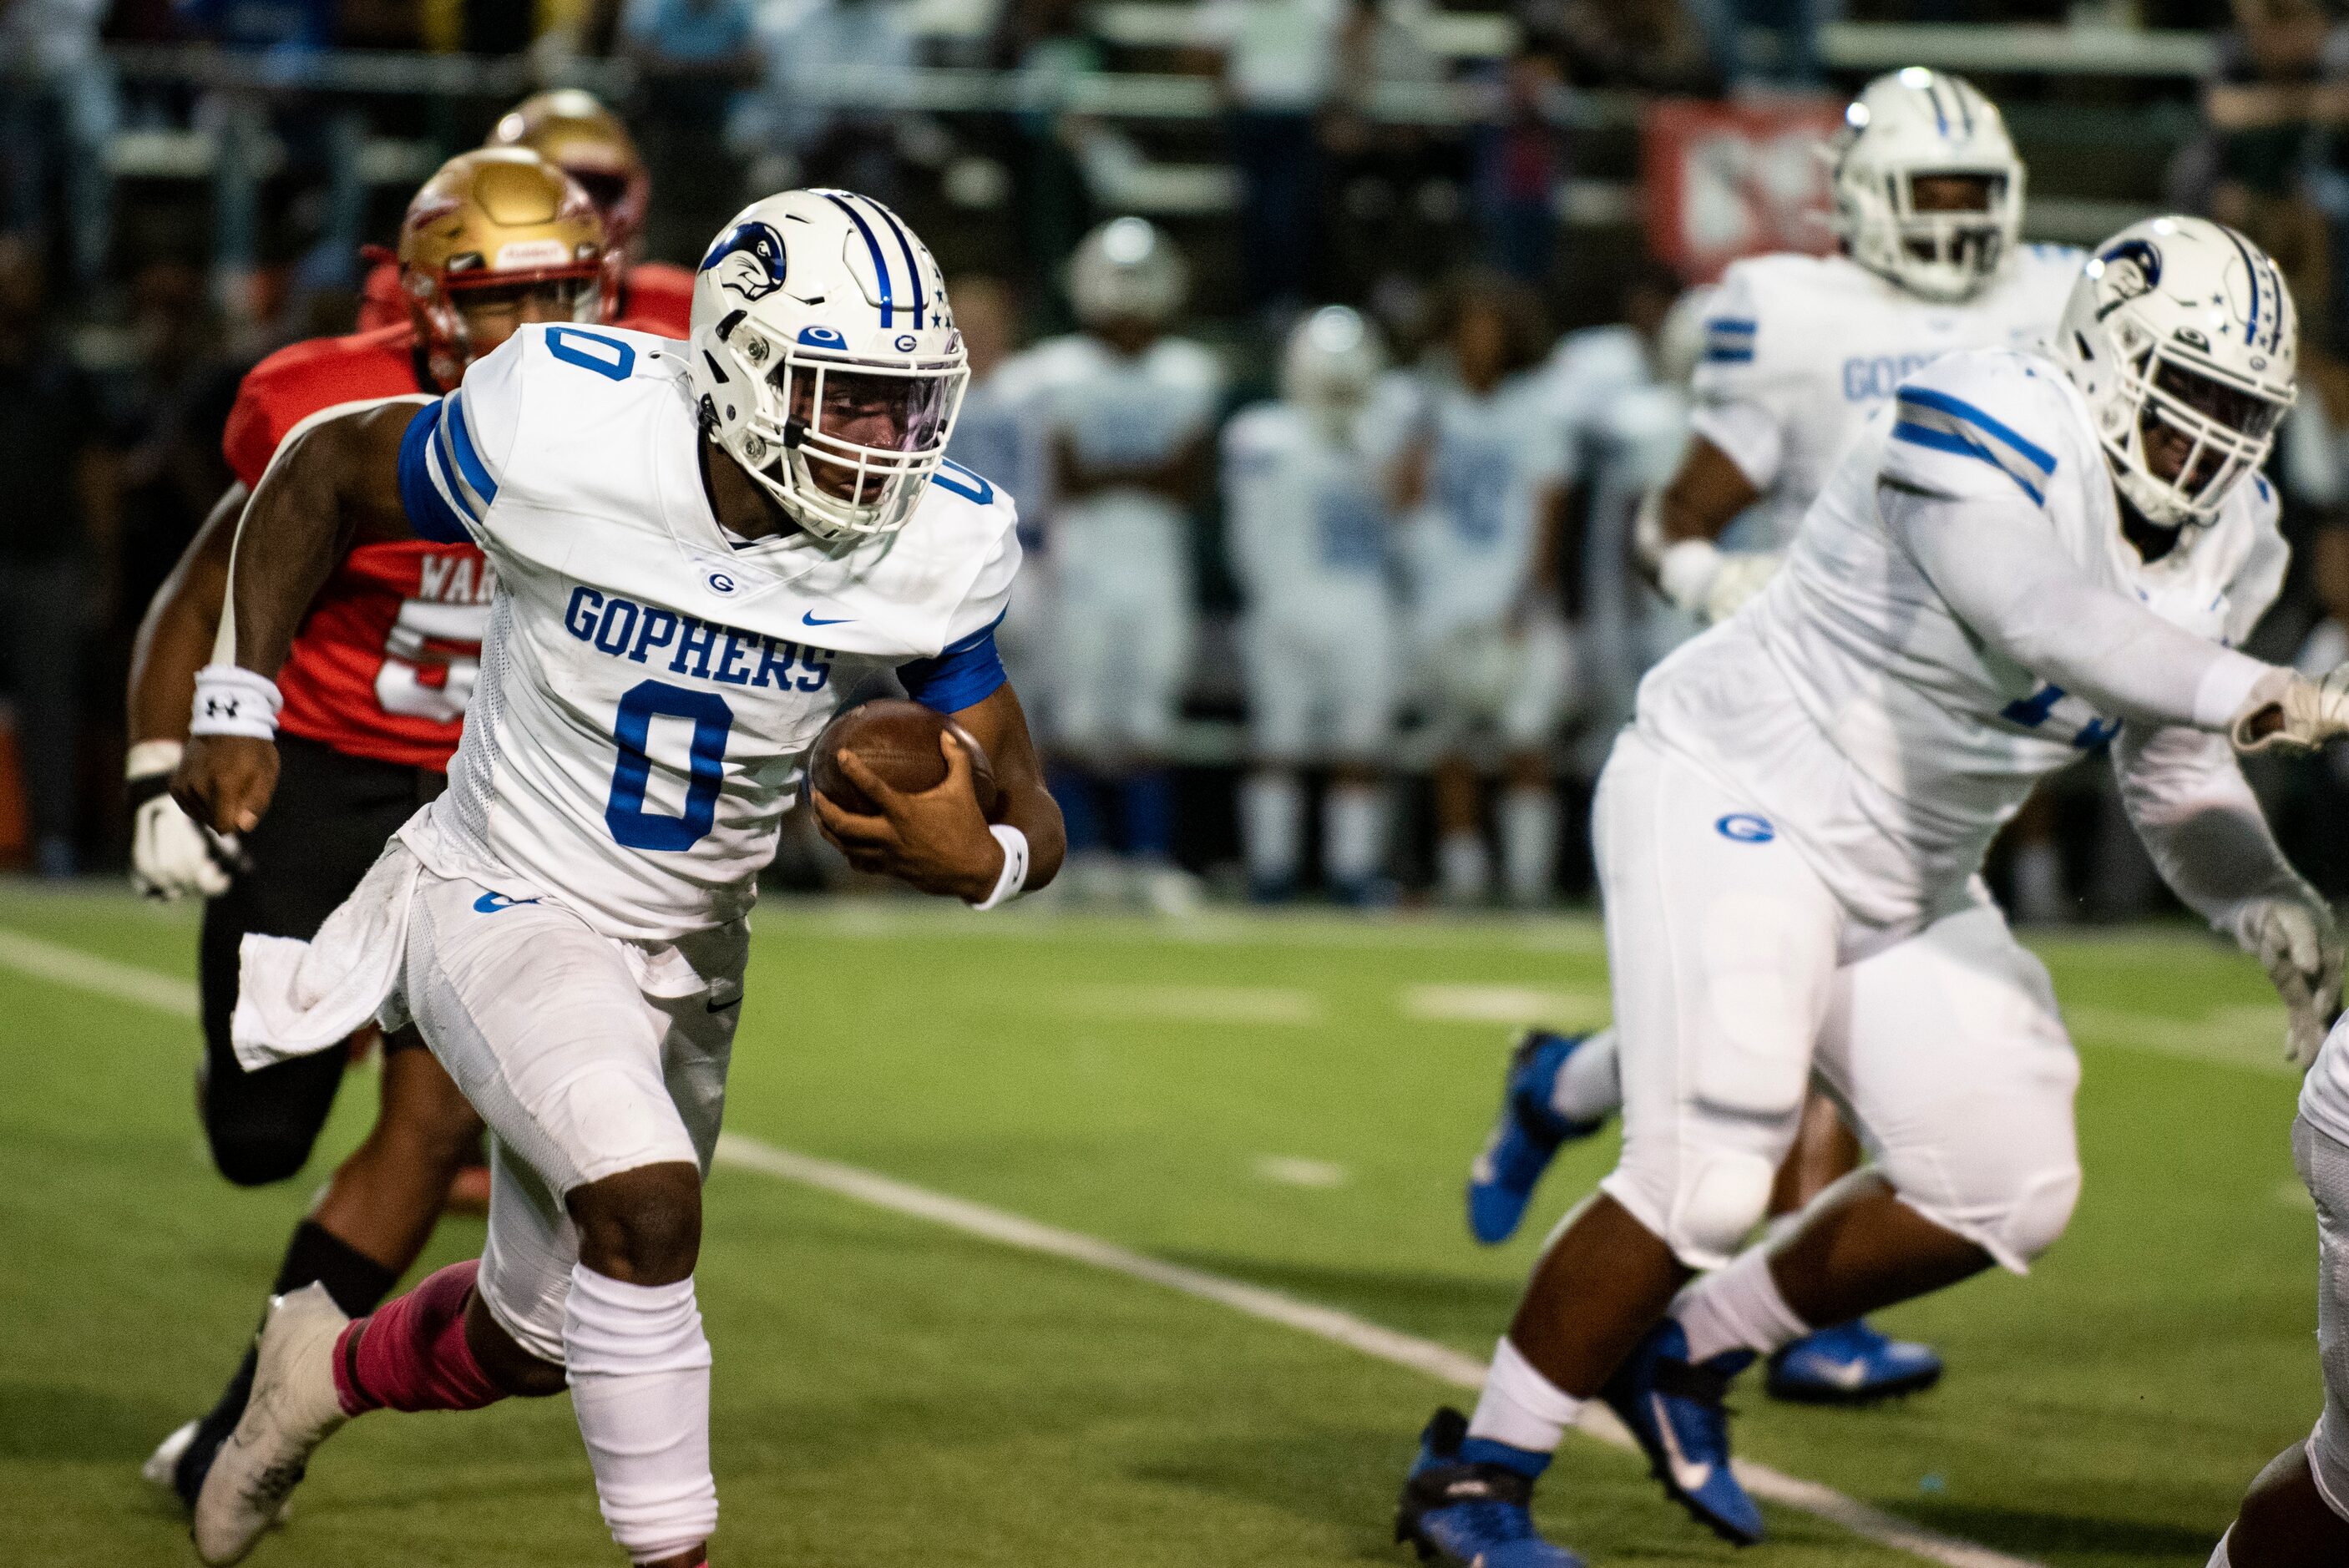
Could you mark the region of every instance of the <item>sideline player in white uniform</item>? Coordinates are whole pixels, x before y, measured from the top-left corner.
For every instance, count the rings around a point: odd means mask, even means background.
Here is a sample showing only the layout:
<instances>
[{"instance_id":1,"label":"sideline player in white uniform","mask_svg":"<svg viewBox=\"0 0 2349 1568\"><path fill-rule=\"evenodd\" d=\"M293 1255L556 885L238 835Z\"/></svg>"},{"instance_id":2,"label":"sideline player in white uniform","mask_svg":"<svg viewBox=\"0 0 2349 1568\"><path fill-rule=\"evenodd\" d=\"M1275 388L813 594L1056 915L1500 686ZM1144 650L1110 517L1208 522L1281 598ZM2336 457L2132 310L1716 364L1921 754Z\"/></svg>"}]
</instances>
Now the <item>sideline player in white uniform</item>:
<instances>
[{"instance_id":1,"label":"sideline player in white uniform","mask_svg":"<svg viewBox=\"0 0 2349 1568\"><path fill-rule=\"evenodd\" d=\"M1474 1419L1439 1414L1403 1496L1401 1529L1451 1560L1558 1568L1578 1560L1536 1536L1525 1498L1584 1402L1602 1398L1635 1434L1670 1495L1728 1539L1758 1540L1762 1517L1731 1470L1723 1392L1758 1352L2000 1265L2019 1273L2065 1228L2081 1181L2071 1111L2078 1068L2044 968L2013 940L1977 875L1987 845L2039 780L2107 738L2134 824L2180 898L2262 961L2286 1003L2295 1049L2310 1054L2339 995L2341 947L2324 903L2283 861L2228 747L2313 746L2349 731L2349 666L2316 683L2232 650L2271 602L2287 562L2273 491L2256 471L2295 392L2292 304L2274 263L2232 230L2182 217L2126 229L2086 266L2060 322L2055 358L2001 348L1949 355L1913 375L1832 475L1775 579L1746 607L1657 666L1601 778L1593 811L1626 1100L1620 1162L1549 1243L1497 1355ZM1795 1131L1815 1068L1849 1108L1876 1161L1822 1193L1787 1235L1741 1253Z\"/></svg>"},{"instance_id":2,"label":"sideline player in white uniform","mask_svg":"<svg viewBox=\"0 0 2349 1568\"><path fill-rule=\"evenodd\" d=\"M1538 301L1516 281L1479 274L1457 281L1446 304L1443 351L1420 373L1414 438L1401 464L1401 499L1409 514L1403 554L1415 683L1436 743L1433 785L1440 891L1451 902L1471 903L1485 899L1492 878L1482 828L1476 746L1481 737L1497 744L1504 783L1498 814L1506 889L1512 903L1527 907L1548 902L1554 886L1560 817L1547 750L1570 693L1572 655L1559 603L1561 442L1540 363L1546 342Z\"/></svg>"},{"instance_id":3,"label":"sideline player in white uniform","mask_svg":"<svg viewBox=\"0 0 2349 1568\"><path fill-rule=\"evenodd\" d=\"M1193 509L1206 480L1224 376L1209 349L1165 331L1186 297L1187 266L1170 241L1145 220L1124 216L1097 228L1081 242L1069 267L1071 298L1085 331L1042 343L1021 359L1052 447L1055 654L1050 713L1058 792L1067 814L1071 845L1081 874L1110 873L1102 797L1113 794L1129 877L1112 877L1163 911L1177 913L1196 903L1196 884L1173 864L1174 782L1166 762L1194 645Z\"/></svg>"},{"instance_id":4,"label":"sideline player in white uniform","mask_svg":"<svg viewBox=\"0 0 2349 1568\"><path fill-rule=\"evenodd\" d=\"M2025 173L1995 106L1962 78L1914 67L1873 80L1847 109L1833 177L1842 255L1772 254L1732 263L1709 304L1693 387L1692 437L1674 475L1641 509L1638 545L1667 598L1702 622L1723 620L1767 579L1837 459L1906 376L1951 350L2041 345L2057 320L2083 257L2068 248L2019 245ZM1488 1243L1512 1233L1534 1182L1562 1139L1600 1126L1613 1034L1605 1030L1585 1041L1537 1031L1521 1038L1508 1071L1507 1099L1528 1111L1506 1110L1471 1181L1472 1223ZM1863 1403L1930 1386L1942 1368L1930 1346L1896 1341L1864 1322L1835 1325L1774 1357L1767 1381L1773 1396L1816 1402ZM1817 1095L1771 1207L1774 1217L1788 1217L1858 1162L1859 1150L1832 1102ZM1719 548L1733 521L1747 548Z\"/></svg>"},{"instance_id":5,"label":"sideline player in white uniform","mask_svg":"<svg viewBox=\"0 0 2349 1568\"><path fill-rule=\"evenodd\" d=\"M1298 880L1305 797L1299 769L1319 759L1330 769L1322 818L1323 872L1332 894L1348 903L1369 903L1385 895L1381 869L1387 830L1382 763L1392 738L1395 689L1392 606L1388 578L1390 514L1381 478L1392 438L1382 436L1371 399L1385 366L1384 352L1364 317L1346 306L1326 306L1292 329L1284 350L1280 398L1236 414L1222 433L1226 529L1233 565L1247 597L1242 638L1253 769L1239 791L1243 843L1252 892L1264 902L1288 898Z\"/></svg>"},{"instance_id":6,"label":"sideline player in white uniform","mask_svg":"<svg viewBox=\"0 0 2349 1568\"><path fill-rule=\"evenodd\" d=\"M2295 1164L2316 1205L2320 1243L2318 1341L2324 1393L2323 1408L2309 1437L2275 1458L2256 1479L2234 1522L2209 1558L2209 1568L2332 1568L2349 1560L2349 1019L2335 1025L2303 1081L2292 1132Z\"/></svg>"},{"instance_id":7,"label":"sideline player in white uniform","mask_svg":"<svg viewBox=\"0 0 2349 1568\"><path fill-rule=\"evenodd\" d=\"M718 1518L708 1443L709 1355L693 1291L702 1181L718 1132L756 885L811 745L848 691L893 669L916 700L953 713L988 753L1004 793L999 825L983 820L959 749L937 789L901 795L848 754L843 764L885 814L854 817L818 796L824 830L856 865L988 908L1050 878L1061 857L1060 823L990 639L1019 562L1013 506L983 478L942 462L967 370L935 261L892 212L849 192L801 190L753 203L714 242L697 276L690 346L620 329L526 326L441 399L326 411L286 439L242 521L221 657L202 672L176 795L216 831L247 828L274 782L273 672L317 583L347 537L473 538L499 573L479 681L447 792L411 819L313 943L249 939L233 1040L251 1060L333 1046L364 1017L410 1018L496 1135L486 1250L354 1323L316 1286L277 1298L263 1330L254 1396L198 1495L194 1537L207 1563L239 1560L275 1516L314 1448L350 1417L376 1408L460 1408L569 1388L610 1531L637 1564L700 1565Z\"/></svg>"},{"instance_id":8,"label":"sideline player in white uniform","mask_svg":"<svg viewBox=\"0 0 2349 1568\"><path fill-rule=\"evenodd\" d=\"M970 363L969 385L949 443L948 458L1009 493L1019 511L1022 561L1019 586L996 637L1006 668L1035 722L1049 729L1050 603L1049 549L1051 454L1027 373L1033 356L1020 351L1018 296L1003 280L981 273L949 279L948 288Z\"/></svg>"}]
</instances>

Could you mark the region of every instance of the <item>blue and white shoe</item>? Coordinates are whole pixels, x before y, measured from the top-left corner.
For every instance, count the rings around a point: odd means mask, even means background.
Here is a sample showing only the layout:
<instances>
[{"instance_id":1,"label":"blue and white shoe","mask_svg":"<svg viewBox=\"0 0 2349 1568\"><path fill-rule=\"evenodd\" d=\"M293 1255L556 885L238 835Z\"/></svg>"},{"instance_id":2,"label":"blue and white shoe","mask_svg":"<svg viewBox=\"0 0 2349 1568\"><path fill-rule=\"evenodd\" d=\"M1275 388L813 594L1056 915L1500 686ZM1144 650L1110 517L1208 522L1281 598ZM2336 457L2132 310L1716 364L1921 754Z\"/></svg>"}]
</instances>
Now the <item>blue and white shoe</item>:
<instances>
[{"instance_id":1,"label":"blue and white shoe","mask_svg":"<svg viewBox=\"0 0 2349 1568\"><path fill-rule=\"evenodd\" d=\"M1936 1384L1943 1370L1941 1357L1928 1345L1894 1340L1860 1318L1841 1326L1818 1330L1777 1350L1769 1359L1766 1388L1771 1398L1800 1403L1860 1406L1923 1390Z\"/></svg>"},{"instance_id":2,"label":"blue and white shoe","mask_svg":"<svg viewBox=\"0 0 2349 1568\"><path fill-rule=\"evenodd\" d=\"M1583 1558L1542 1538L1532 1522L1529 1502L1533 1483L1549 1457L1466 1438L1467 1418L1454 1408L1439 1408L1423 1433L1420 1452L1407 1478L1398 1509L1394 1539L1413 1545L1423 1562L1435 1561L1468 1568L1585 1568Z\"/></svg>"},{"instance_id":3,"label":"blue and white shoe","mask_svg":"<svg viewBox=\"0 0 2349 1568\"><path fill-rule=\"evenodd\" d=\"M1668 1317L1640 1342L1599 1395L1636 1439L1667 1494L1699 1522L1727 1541L1742 1545L1759 1542L1764 1533L1761 1511L1732 1471L1724 1398L1730 1383L1755 1359L1753 1351L1729 1350L1699 1365L1688 1362L1686 1332Z\"/></svg>"},{"instance_id":4,"label":"blue and white shoe","mask_svg":"<svg viewBox=\"0 0 2349 1568\"><path fill-rule=\"evenodd\" d=\"M1501 1109L1487 1143L1474 1161L1466 1191L1469 1225L1477 1242L1490 1246L1505 1241L1516 1231L1537 1183L1561 1146L1600 1130L1605 1120L1568 1121L1554 1109L1552 1100L1559 1069L1589 1037L1562 1035L1530 1027L1520 1035L1510 1053Z\"/></svg>"}]
</instances>

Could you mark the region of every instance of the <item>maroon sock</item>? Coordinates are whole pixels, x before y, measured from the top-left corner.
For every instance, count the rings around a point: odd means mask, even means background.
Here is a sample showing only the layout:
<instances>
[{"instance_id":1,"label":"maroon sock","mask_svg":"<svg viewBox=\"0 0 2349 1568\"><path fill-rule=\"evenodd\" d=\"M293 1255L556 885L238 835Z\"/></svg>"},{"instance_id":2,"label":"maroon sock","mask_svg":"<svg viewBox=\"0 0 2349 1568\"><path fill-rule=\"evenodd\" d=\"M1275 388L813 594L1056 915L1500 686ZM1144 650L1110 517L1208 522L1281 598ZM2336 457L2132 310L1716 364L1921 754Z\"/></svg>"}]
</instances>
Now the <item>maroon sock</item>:
<instances>
[{"instance_id":1,"label":"maroon sock","mask_svg":"<svg viewBox=\"0 0 2349 1568\"><path fill-rule=\"evenodd\" d=\"M343 1331L335 1346L334 1375L341 1406L349 1416L384 1408L409 1411L479 1408L505 1397L484 1372L465 1340L465 1313L479 1267L478 1260L445 1267L366 1318L356 1320Z\"/></svg>"}]
</instances>

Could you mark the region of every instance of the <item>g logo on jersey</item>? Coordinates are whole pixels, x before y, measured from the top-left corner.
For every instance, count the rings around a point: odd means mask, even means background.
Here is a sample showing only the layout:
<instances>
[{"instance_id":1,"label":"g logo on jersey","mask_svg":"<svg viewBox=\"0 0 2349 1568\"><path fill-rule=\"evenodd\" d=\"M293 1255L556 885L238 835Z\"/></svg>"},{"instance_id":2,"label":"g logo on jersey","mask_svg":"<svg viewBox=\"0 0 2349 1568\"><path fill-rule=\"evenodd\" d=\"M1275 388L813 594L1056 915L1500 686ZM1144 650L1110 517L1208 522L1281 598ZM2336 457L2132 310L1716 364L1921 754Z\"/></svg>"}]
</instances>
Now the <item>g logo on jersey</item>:
<instances>
[{"instance_id":1,"label":"g logo on jersey","mask_svg":"<svg viewBox=\"0 0 2349 1568\"><path fill-rule=\"evenodd\" d=\"M1739 842L1760 844L1772 842L1775 836L1775 829L1767 819L1753 813L1738 812L1723 816L1715 824L1716 830L1722 836Z\"/></svg>"},{"instance_id":2,"label":"g logo on jersey","mask_svg":"<svg viewBox=\"0 0 2349 1568\"><path fill-rule=\"evenodd\" d=\"M699 265L702 272L717 270L719 285L754 303L781 288L788 270L783 239L771 224L755 220L740 223L714 242Z\"/></svg>"}]
</instances>

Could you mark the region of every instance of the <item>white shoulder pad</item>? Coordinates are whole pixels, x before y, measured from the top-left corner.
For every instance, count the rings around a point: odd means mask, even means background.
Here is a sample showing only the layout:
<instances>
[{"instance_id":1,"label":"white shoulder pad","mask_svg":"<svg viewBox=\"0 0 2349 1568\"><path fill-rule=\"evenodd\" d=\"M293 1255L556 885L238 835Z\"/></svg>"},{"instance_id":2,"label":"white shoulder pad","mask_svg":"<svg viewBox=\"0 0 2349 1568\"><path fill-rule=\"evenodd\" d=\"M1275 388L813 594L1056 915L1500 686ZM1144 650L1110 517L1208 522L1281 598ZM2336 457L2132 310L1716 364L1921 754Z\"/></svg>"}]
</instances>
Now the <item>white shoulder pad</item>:
<instances>
[{"instance_id":1,"label":"white shoulder pad","mask_svg":"<svg viewBox=\"0 0 2349 1568\"><path fill-rule=\"evenodd\" d=\"M1263 401L1247 406L1234 415L1224 426L1219 438L1226 463L1241 464L1275 458L1294 443L1297 433L1293 411L1278 401Z\"/></svg>"},{"instance_id":2,"label":"white shoulder pad","mask_svg":"<svg viewBox=\"0 0 2349 1568\"><path fill-rule=\"evenodd\" d=\"M1009 491L949 459L941 464L905 533L919 536L901 542L945 557L961 556L971 575L960 600L948 617L944 641L948 645L991 626L1003 616L1021 559L1016 504Z\"/></svg>"},{"instance_id":3,"label":"white shoulder pad","mask_svg":"<svg viewBox=\"0 0 2349 1568\"><path fill-rule=\"evenodd\" d=\"M1895 395L1894 420L1885 448L1881 477L1934 494L1955 498L2023 495L2042 505L2058 469L2058 453L2072 448L2064 426L2077 418L2054 379L2061 371L2039 356L2004 349L1982 349L1948 354L1903 380Z\"/></svg>"}]
</instances>

